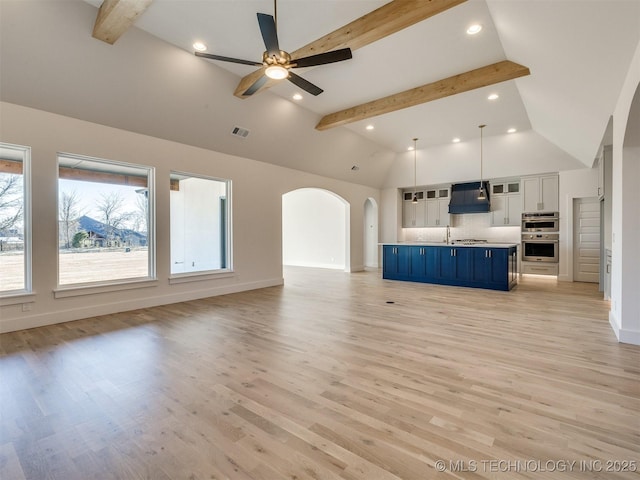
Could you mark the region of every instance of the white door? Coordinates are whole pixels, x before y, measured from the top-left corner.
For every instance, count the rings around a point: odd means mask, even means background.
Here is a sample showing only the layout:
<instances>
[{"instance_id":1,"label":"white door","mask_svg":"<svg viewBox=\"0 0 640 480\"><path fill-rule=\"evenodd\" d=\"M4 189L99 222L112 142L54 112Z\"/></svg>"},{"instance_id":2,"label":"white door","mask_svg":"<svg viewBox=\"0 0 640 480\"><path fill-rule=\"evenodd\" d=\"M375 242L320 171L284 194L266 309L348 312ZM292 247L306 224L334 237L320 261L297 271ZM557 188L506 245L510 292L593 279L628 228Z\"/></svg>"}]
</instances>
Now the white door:
<instances>
[{"instance_id":1,"label":"white door","mask_svg":"<svg viewBox=\"0 0 640 480\"><path fill-rule=\"evenodd\" d=\"M599 283L600 255L600 206L598 198L590 198L574 199L574 281L589 282Z\"/></svg>"}]
</instances>

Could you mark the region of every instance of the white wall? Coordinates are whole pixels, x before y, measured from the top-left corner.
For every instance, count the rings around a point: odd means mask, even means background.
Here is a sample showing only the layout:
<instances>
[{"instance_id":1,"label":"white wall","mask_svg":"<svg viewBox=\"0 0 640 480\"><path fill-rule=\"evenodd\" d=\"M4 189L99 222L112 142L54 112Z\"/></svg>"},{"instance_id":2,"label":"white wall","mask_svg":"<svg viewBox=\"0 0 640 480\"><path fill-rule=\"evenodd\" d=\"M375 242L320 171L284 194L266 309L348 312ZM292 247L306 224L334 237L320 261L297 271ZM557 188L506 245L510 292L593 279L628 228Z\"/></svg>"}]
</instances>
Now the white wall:
<instances>
[{"instance_id":1,"label":"white wall","mask_svg":"<svg viewBox=\"0 0 640 480\"><path fill-rule=\"evenodd\" d=\"M612 195L612 284L611 307L609 321L619 341L640 345L640 257L640 190L638 186L640 182L640 44L639 42L613 114Z\"/></svg>"},{"instance_id":2,"label":"white wall","mask_svg":"<svg viewBox=\"0 0 640 480\"><path fill-rule=\"evenodd\" d=\"M483 178L504 178L584 168L583 164L545 139L533 130L504 135L487 137L483 141ZM480 150L479 139L453 144L453 143L427 149L418 150L416 158L416 185L435 185L443 183L478 181L480 176ZM410 187L414 185L414 169L413 152L398 154L383 187Z\"/></svg>"},{"instance_id":3,"label":"white wall","mask_svg":"<svg viewBox=\"0 0 640 480\"><path fill-rule=\"evenodd\" d=\"M598 172L597 168L584 168L579 170L563 171L559 173L559 203L560 225L559 266L559 272L558 279L562 281L573 281L573 209L574 199L581 198L598 197Z\"/></svg>"},{"instance_id":4,"label":"white wall","mask_svg":"<svg viewBox=\"0 0 640 480\"><path fill-rule=\"evenodd\" d=\"M379 264L379 252L378 245L379 233L378 206L374 199L369 198L365 203L364 226L365 250L365 267L377 268Z\"/></svg>"},{"instance_id":5,"label":"white wall","mask_svg":"<svg viewBox=\"0 0 640 480\"><path fill-rule=\"evenodd\" d=\"M28 328L82 318L232 292L282 284L282 194L299 188L315 187L332 191L351 204L348 233L347 263L351 271L362 270L364 262L363 238L364 204L367 198L379 199L379 191L373 188L324 177L113 128L8 103L0 103L0 141L32 147L33 273L34 295L9 299L0 299L0 331ZM84 291L84 295L61 297L59 292L55 294L57 279L57 167L56 154L60 151L151 166L155 168L156 189L157 281L116 291L110 288ZM194 174L230 179L233 185L232 211L234 270L232 275L204 278L188 283L170 283L170 204L169 175L175 169Z\"/></svg>"},{"instance_id":6,"label":"white wall","mask_svg":"<svg viewBox=\"0 0 640 480\"><path fill-rule=\"evenodd\" d=\"M345 265L346 257L346 219L349 206L345 202L329 192L323 190L309 188L292 191L282 196L283 265L316 267L348 270L349 266Z\"/></svg>"}]
</instances>

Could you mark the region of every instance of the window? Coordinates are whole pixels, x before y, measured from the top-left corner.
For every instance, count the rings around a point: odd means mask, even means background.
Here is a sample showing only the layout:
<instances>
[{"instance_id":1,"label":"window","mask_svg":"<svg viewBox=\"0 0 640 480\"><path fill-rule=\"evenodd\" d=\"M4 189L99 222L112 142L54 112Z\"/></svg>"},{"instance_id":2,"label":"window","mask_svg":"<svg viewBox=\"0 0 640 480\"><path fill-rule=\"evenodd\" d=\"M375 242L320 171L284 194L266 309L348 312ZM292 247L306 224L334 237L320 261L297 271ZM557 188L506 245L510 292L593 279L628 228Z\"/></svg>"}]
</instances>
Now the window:
<instances>
[{"instance_id":1,"label":"window","mask_svg":"<svg viewBox=\"0 0 640 480\"><path fill-rule=\"evenodd\" d=\"M229 203L230 181L172 172L170 184L171 246L171 274L180 274L185 273L230 270L230 254Z\"/></svg>"},{"instance_id":2,"label":"window","mask_svg":"<svg viewBox=\"0 0 640 480\"><path fill-rule=\"evenodd\" d=\"M0 273L0 295L31 292L30 243L29 173L30 159L30 149L26 147L0 143Z\"/></svg>"},{"instance_id":3,"label":"window","mask_svg":"<svg viewBox=\"0 0 640 480\"><path fill-rule=\"evenodd\" d=\"M66 154L60 154L58 158L59 168L58 192L59 196L58 218L59 248L59 286L99 283L113 283L135 279L149 279L155 277L153 231L153 168Z\"/></svg>"}]
</instances>

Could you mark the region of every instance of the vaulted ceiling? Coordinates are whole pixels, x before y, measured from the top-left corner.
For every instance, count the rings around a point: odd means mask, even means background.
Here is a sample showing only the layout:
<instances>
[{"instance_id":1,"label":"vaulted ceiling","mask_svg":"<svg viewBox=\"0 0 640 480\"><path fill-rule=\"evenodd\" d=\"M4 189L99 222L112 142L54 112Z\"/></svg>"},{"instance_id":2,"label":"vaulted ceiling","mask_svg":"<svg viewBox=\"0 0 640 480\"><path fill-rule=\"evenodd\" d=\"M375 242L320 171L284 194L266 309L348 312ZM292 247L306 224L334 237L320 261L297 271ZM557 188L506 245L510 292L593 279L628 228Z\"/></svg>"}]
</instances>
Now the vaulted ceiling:
<instances>
[{"instance_id":1,"label":"vaulted ceiling","mask_svg":"<svg viewBox=\"0 0 640 480\"><path fill-rule=\"evenodd\" d=\"M507 128L534 132L585 166L592 165L632 56L640 41L640 0L553 1L537 0L469 0L353 51L352 60L295 71L324 90L317 98L282 80L267 91L240 101L233 95L239 81L256 67L192 57L194 41L204 42L212 54L259 61L265 48L255 13L274 14L272 0L153 0L112 47L89 37L102 0L87 0L83 9L77 2L19 2L41 6L0 6L12 14L2 27L11 29L1 44L3 66L34 69L19 78L3 68L1 99L102 123L342 179L350 180L346 166L365 162L371 169L354 182L380 186L396 154L406 151L413 137L420 137L420 148L440 148L459 137L464 142L478 138L478 124L486 124L485 137L506 135ZM327 115L507 60L529 68L531 74L360 120L321 132L314 128ZM386 4L386 0L278 0L278 35L281 48L292 52ZM136 93L141 111L156 98L157 114L175 110L175 116L143 120L142 113L128 111L132 99L122 95L127 88ZM37 90L37 65L44 70L60 98L47 98ZM78 81L81 74L99 89L92 100L82 89L63 86L64 77ZM235 123L252 131L242 144L229 139L228 131ZM52 44L39 46L33 38L25 38L26 45L6 44L33 30ZM48 26L42 10L52 3L65 4L65 14L50 10ZM63 96L74 91L83 105L63 105ZM476 36L465 33L472 23L484 27ZM85 71L72 62L85 62L86 71L102 64L103 72ZM57 61L60 68L68 68L67 76L50 71ZM185 121L206 122L208 128L195 124L185 131ZM27 25L15 27L29 16L40 16ZM175 46L170 50L142 32ZM500 95L497 100L487 100L491 92ZM291 100L294 93L302 93L302 100ZM304 150L326 150L322 156ZM216 109L215 118L206 112ZM218 135L213 126L225 131Z\"/></svg>"}]
</instances>

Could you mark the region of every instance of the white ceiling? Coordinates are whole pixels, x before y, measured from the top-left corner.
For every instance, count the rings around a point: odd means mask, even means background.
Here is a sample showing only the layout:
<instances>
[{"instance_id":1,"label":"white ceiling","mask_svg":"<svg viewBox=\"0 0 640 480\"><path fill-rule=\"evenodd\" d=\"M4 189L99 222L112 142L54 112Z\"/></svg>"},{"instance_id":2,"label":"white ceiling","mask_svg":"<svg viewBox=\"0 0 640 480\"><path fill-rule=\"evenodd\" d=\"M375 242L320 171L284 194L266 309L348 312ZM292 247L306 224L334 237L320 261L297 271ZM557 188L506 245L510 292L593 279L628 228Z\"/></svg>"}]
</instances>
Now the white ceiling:
<instances>
[{"instance_id":1,"label":"white ceiling","mask_svg":"<svg viewBox=\"0 0 640 480\"><path fill-rule=\"evenodd\" d=\"M272 0L155 0L132 27L112 46L91 37L100 0L32 0L19 2L0 0L0 100L142 134L377 188L413 184L413 173L404 167L412 137L418 137L419 158L430 159L421 182L476 180L479 124L484 124L488 176L499 177L590 167L603 138L632 57L640 42L640 0L472 0L354 52L353 60L306 70L301 75L325 89L325 93L296 102L290 98L297 88L285 81L268 91L244 100L232 96L237 83L252 67L210 61L193 56L192 44L196 39L207 43L211 53L258 60L263 48L255 12L272 13ZM313 129L322 115L505 59L529 66L532 75L322 132ZM385 0L280 0L278 6L280 46L293 51L382 5ZM470 38L464 31L474 21L484 25L481 34ZM246 140L229 135L235 125L251 130ZM494 91L501 97L492 103L486 99ZM513 136L503 133L512 126L520 131ZM89 146L78 154L97 155ZM373 132L363 129L369 123L375 125ZM457 145L450 143L455 136L463 140Z\"/></svg>"},{"instance_id":2,"label":"white ceiling","mask_svg":"<svg viewBox=\"0 0 640 480\"><path fill-rule=\"evenodd\" d=\"M351 124L346 127L395 152L405 151L413 137L420 137L419 148L446 144L456 137L466 140L477 138L479 123L487 124L485 135L500 135L513 126L522 132L531 128L586 165L593 161L632 55L640 38L640 0L471 0L356 51L352 60L296 72L325 90L319 97L305 94L299 105L317 114L323 115L506 59L531 67L531 76L506 82ZM207 43L209 53L256 61L260 60L264 47L257 23L256 12L273 14L273 2L269 0L155 0L136 22L137 27L190 52L195 40ZM278 31L281 48L292 51L383 5L386 0L278 0ZM300 89L283 80L270 91L287 99ZM221 62L213 63L241 77L253 71L254 67ZM484 29L474 37L464 32L471 23L480 23ZM495 92L501 97L490 102L486 96ZM85 0L98 7L102 0ZM372 132L363 128L370 123L376 127ZM256 102L254 97L243 102Z\"/></svg>"}]
</instances>

